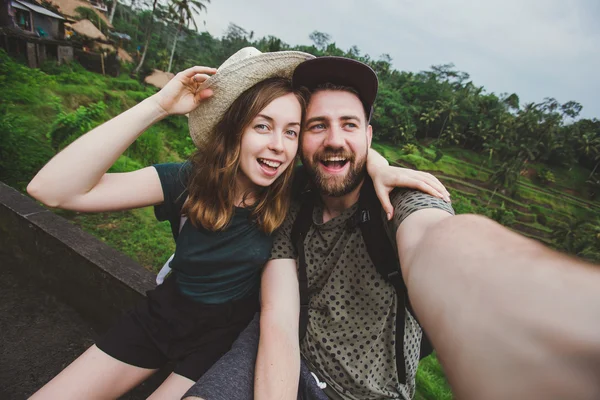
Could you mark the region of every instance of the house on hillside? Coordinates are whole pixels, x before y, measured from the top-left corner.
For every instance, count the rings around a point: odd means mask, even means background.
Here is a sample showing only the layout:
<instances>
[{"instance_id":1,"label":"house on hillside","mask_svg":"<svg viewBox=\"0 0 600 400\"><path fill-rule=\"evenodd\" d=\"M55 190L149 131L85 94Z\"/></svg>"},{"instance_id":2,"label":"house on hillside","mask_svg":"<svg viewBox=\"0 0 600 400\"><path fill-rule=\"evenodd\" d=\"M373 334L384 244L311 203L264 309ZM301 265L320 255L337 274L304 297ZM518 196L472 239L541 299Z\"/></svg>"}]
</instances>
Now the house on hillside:
<instances>
[{"instance_id":1,"label":"house on hillside","mask_svg":"<svg viewBox=\"0 0 600 400\"><path fill-rule=\"evenodd\" d=\"M33 3L21 0L10 0L10 13L16 26L26 33L30 33L39 37L54 39L62 39L64 36L64 22L67 20L62 16L54 12Z\"/></svg>"},{"instance_id":2,"label":"house on hillside","mask_svg":"<svg viewBox=\"0 0 600 400\"><path fill-rule=\"evenodd\" d=\"M58 61L73 59L73 50L69 43L64 40L65 29L64 25L67 20L64 16L41 6L32 1L20 0L0 0L0 46L11 55L26 59L29 66L33 68L37 67L47 59L54 59Z\"/></svg>"},{"instance_id":3,"label":"house on hillside","mask_svg":"<svg viewBox=\"0 0 600 400\"><path fill-rule=\"evenodd\" d=\"M116 45L116 40L110 39L94 25L102 20L106 26L112 27L103 13L99 11L103 9L103 3L99 0L88 2L77 0L54 0L49 4L44 3L49 9L40 5L33 0L0 0L0 48L4 48L10 55L26 60L30 68L38 68L45 60L55 60L59 62L76 60L86 68L95 72L117 76L120 70L120 61L133 62L132 57L119 47L123 40L130 40L128 35L113 33L119 39ZM79 6L91 10L93 22L87 19L77 21L72 17L79 16Z\"/></svg>"}]
</instances>

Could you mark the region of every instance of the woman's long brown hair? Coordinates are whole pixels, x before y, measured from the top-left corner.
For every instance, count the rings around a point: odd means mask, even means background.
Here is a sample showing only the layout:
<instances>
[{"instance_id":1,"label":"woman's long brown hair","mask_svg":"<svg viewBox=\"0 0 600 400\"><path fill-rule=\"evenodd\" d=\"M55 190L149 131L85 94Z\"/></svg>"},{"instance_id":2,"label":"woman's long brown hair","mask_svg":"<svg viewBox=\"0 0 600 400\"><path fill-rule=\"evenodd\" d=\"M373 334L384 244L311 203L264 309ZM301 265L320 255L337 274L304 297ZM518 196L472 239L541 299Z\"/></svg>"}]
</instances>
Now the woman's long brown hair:
<instances>
[{"instance_id":1,"label":"woman's long brown hair","mask_svg":"<svg viewBox=\"0 0 600 400\"><path fill-rule=\"evenodd\" d=\"M236 175L241 172L239 165L242 133L258 114L274 100L289 93L294 93L301 106L303 119L306 107L307 99L306 92L293 90L290 79L280 78L271 78L259 83L242 93L227 110L210 134L205 146L191 156L192 171L188 185L188 197L182 210L196 227L200 225L209 230L216 231L226 228L234 215L237 190ZM263 232L270 234L284 221L290 202L292 176L295 162L292 162L284 172L268 187L257 187L252 196L255 200L252 206L252 218Z\"/></svg>"}]
</instances>

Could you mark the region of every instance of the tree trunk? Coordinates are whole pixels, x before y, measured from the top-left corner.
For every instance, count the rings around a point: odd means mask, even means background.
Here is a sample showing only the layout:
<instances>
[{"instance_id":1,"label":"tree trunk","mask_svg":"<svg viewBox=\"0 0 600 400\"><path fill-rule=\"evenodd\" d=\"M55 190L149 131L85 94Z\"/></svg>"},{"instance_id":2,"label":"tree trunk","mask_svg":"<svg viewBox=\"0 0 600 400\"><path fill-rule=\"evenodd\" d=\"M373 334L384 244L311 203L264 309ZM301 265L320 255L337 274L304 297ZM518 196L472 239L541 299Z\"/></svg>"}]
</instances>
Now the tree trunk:
<instances>
[{"instance_id":1,"label":"tree trunk","mask_svg":"<svg viewBox=\"0 0 600 400\"><path fill-rule=\"evenodd\" d=\"M116 9L117 4L117 0L113 0L113 3L110 14L109 19L110 24L112 24Z\"/></svg>"},{"instance_id":2,"label":"tree trunk","mask_svg":"<svg viewBox=\"0 0 600 400\"><path fill-rule=\"evenodd\" d=\"M594 168L588 177L589 180L594 174L596 170L600 163L600 161L598 162L597 162Z\"/></svg>"},{"instance_id":3,"label":"tree trunk","mask_svg":"<svg viewBox=\"0 0 600 400\"><path fill-rule=\"evenodd\" d=\"M146 39L142 56L139 63L134 72L138 74L145 60L146 55L150 40L152 35L153 25L153 18L158 0L154 0L153 3L152 11L150 16L150 20L148 28L147 33Z\"/></svg>"},{"instance_id":4,"label":"tree trunk","mask_svg":"<svg viewBox=\"0 0 600 400\"><path fill-rule=\"evenodd\" d=\"M448 115L447 115L443 122L440 132L439 137L441 137L447 121L448 121Z\"/></svg>"},{"instance_id":5,"label":"tree trunk","mask_svg":"<svg viewBox=\"0 0 600 400\"><path fill-rule=\"evenodd\" d=\"M182 26L181 22L179 25L178 23L178 28L175 36L174 39L171 53L169 63L167 72L171 72L172 64L176 47L177 42L181 31Z\"/></svg>"}]
</instances>

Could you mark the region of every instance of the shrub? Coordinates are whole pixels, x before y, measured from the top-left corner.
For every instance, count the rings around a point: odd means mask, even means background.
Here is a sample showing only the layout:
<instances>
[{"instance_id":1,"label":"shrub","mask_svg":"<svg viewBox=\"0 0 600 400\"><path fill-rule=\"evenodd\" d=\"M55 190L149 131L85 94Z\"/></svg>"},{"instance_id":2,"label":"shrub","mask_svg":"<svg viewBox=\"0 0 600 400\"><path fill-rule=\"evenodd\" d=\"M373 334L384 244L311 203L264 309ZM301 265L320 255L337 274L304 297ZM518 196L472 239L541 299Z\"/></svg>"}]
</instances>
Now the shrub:
<instances>
[{"instance_id":1,"label":"shrub","mask_svg":"<svg viewBox=\"0 0 600 400\"><path fill-rule=\"evenodd\" d=\"M131 98L137 102L140 102L150 96L149 92L141 91L126 90L126 95Z\"/></svg>"},{"instance_id":2,"label":"shrub","mask_svg":"<svg viewBox=\"0 0 600 400\"><path fill-rule=\"evenodd\" d=\"M140 169L144 167L143 165L136 161L126 156L121 155L109 170L108 172L113 173L131 172Z\"/></svg>"},{"instance_id":3,"label":"shrub","mask_svg":"<svg viewBox=\"0 0 600 400\"><path fill-rule=\"evenodd\" d=\"M53 84L53 80L48 76L38 69L31 69L14 61L4 50L0 49L0 86L3 90L0 90L0 103L9 104L25 104L27 105L40 104L44 102L44 98L40 93L45 86Z\"/></svg>"},{"instance_id":4,"label":"shrub","mask_svg":"<svg viewBox=\"0 0 600 400\"><path fill-rule=\"evenodd\" d=\"M549 170L544 168L544 169L540 170L537 175L538 178L541 183L548 184L555 183L556 181L555 177L552 171Z\"/></svg>"},{"instance_id":5,"label":"shrub","mask_svg":"<svg viewBox=\"0 0 600 400\"><path fill-rule=\"evenodd\" d=\"M145 166L160 162L161 162L164 150L163 134L158 126L153 126L138 138L129 148L127 154L131 158Z\"/></svg>"},{"instance_id":6,"label":"shrub","mask_svg":"<svg viewBox=\"0 0 600 400\"><path fill-rule=\"evenodd\" d=\"M497 208L493 209L489 209L489 210L486 214L492 219L501 224L507 226L512 226L516 221L516 217L512 211L506 209L504 202L502 202L501 206Z\"/></svg>"},{"instance_id":7,"label":"shrub","mask_svg":"<svg viewBox=\"0 0 600 400\"><path fill-rule=\"evenodd\" d=\"M65 113L61 111L56 118L53 124L52 130L46 136L50 139L52 147L59 150L69 144L83 134L91 130L107 117L105 111L107 105L103 102L98 102L87 107L83 106L78 107L74 112Z\"/></svg>"},{"instance_id":8,"label":"shrub","mask_svg":"<svg viewBox=\"0 0 600 400\"><path fill-rule=\"evenodd\" d=\"M476 207L472 204L471 200L466 197L452 193L452 206L454 209L456 214L461 214L476 213Z\"/></svg>"},{"instance_id":9,"label":"shrub","mask_svg":"<svg viewBox=\"0 0 600 400\"><path fill-rule=\"evenodd\" d=\"M416 145L412 144L409 143L402 146L402 152L406 154L414 154L418 152L418 148Z\"/></svg>"},{"instance_id":10,"label":"shrub","mask_svg":"<svg viewBox=\"0 0 600 400\"><path fill-rule=\"evenodd\" d=\"M23 122L13 115L8 114L5 107L0 107L0 180L13 187L24 190L27 184L35 174L54 154L49 145L34 132L22 128Z\"/></svg>"},{"instance_id":11,"label":"shrub","mask_svg":"<svg viewBox=\"0 0 600 400\"><path fill-rule=\"evenodd\" d=\"M123 90L139 92L143 92L144 88L141 83L135 80L128 78L119 78L110 81L110 88L117 90Z\"/></svg>"}]
</instances>

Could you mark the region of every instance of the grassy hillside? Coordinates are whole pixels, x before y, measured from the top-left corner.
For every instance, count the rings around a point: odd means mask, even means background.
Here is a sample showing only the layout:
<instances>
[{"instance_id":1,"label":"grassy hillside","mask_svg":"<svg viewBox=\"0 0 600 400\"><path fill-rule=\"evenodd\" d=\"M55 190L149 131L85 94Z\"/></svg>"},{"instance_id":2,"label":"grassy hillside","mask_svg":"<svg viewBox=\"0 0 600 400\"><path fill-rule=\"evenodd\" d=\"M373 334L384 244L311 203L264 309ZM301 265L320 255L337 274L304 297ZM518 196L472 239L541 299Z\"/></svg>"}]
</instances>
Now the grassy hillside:
<instances>
[{"instance_id":1,"label":"grassy hillside","mask_svg":"<svg viewBox=\"0 0 600 400\"><path fill-rule=\"evenodd\" d=\"M36 71L14 62L0 51L0 146L0 180L23 191L31 178L55 153L82 134L147 97L156 91L124 75L117 78L104 77L84 70L76 64L59 67L49 64ZM567 227L575 220L585 219L596 223L600 214L600 203L588 200L584 194L584 184L588 171L576 168L570 171L554 170L555 183L541 184L525 176L521 177L516 195L512 197L491 188L486 181L492 172L486 157L458 148L442 149L441 159L435 150L421 145L397 146L375 142L374 147L395 164L431 171L450 188L457 213L483 213L528 236L554 246L557 239L557 226ZM151 208L116 213L86 214L64 211L55 211L115 248L119 249L150 270L157 271L172 252L174 247L168 224L156 222ZM184 160L194 149L187 133L187 120L183 117L172 117L155 125L135 142L112 168L113 172L129 171L155 163ZM451 399L452 395L437 359L433 355L423 361L419 370L417 399ZM574 253L581 243L573 239ZM530 169L543 169L541 165L530 165ZM589 247L579 255L589 256Z\"/></svg>"}]
</instances>

